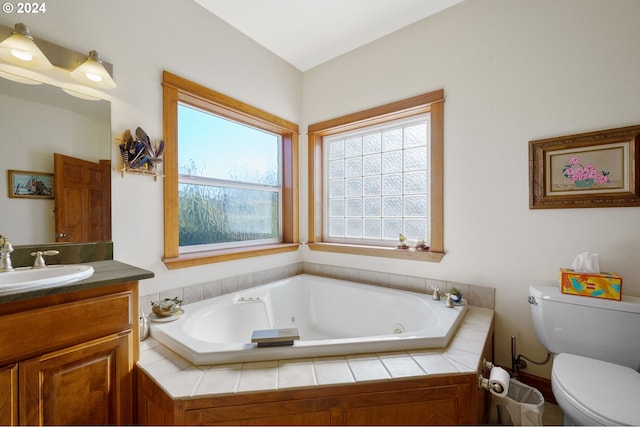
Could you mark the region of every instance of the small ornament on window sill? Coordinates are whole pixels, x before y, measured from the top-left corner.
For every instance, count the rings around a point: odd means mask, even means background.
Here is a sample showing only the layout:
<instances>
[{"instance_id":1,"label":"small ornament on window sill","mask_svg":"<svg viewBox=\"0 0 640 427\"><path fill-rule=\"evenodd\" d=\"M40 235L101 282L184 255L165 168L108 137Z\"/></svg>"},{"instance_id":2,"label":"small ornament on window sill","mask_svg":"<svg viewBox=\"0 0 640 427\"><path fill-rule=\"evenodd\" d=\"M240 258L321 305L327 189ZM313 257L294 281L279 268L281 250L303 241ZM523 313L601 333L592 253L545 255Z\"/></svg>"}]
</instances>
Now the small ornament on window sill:
<instances>
[{"instance_id":1,"label":"small ornament on window sill","mask_svg":"<svg viewBox=\"0 0 640 427\"><path fill-rule=\"evenodd\" d=\"M407 242L407 238L401 233L399 235L399 245L396 247L399 249L409 249L410 247Z\"/></svg>"},{"instance_id":2,"label":"small ornament on window sill","mask_svg":"<svg viewBox=\"0 0 640 427\"><path fill-rule=\"evenodd\" d=\"M415 250L418 251L427 251L429 250L429 246L427 246L425 241L423 240L417 240L415 246Z\"/></svg>"},{"instance_id":3,"label":"small ornament on window sill","mask_svg":"<svg viewBox=\"0 0 640 427\"><path fill-rule=\"evenodd\" d=\"M164 150L164 140L156 141L152 144L150 139L146 132L139 126L135 132L135 140L129 128L124 131L122 136L119 140L119 146L122 162L121 173L123 177L125 172L152 175L156 180L158 175L158 166L162 161L162 157Z\"/></svg>"}]
</instances>

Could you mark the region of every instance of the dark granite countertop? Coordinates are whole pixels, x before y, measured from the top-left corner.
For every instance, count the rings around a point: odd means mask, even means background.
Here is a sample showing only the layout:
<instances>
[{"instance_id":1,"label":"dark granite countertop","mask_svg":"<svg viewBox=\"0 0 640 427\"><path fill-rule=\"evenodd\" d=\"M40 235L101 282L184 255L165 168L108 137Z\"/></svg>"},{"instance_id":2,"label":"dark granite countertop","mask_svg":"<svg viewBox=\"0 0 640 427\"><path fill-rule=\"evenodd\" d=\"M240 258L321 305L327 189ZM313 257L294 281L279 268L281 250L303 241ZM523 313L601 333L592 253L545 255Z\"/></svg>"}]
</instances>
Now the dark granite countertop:
<instances>
[{"instance_id":1,"label":"dark granite countertop","mask_svg":"<svg viewBox=\"0 0 640 427\"><path fill-rule=\"evenodd\" d=\"M48 287L21 290L6 294L0 296L0 304L74 291L88 289L115 284L145 279L154 277L154 273L128 264L113 260L105 260L82 263L94 267L94 274L89 278L79 281L63 285L55 285Z\"/></svg>"}]
</instances>

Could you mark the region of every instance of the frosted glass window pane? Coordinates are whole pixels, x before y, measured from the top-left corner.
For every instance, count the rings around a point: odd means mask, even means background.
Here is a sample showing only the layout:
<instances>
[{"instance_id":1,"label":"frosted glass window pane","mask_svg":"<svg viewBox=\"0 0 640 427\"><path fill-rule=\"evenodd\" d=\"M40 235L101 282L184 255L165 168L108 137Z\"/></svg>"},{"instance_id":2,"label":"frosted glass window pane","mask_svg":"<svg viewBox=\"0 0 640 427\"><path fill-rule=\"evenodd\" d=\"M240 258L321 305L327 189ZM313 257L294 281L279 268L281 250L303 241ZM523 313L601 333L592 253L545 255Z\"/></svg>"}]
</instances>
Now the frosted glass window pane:
<instances>
[{"instance_id":1,"label":"frosted glass window pane","mask_svg":"<svg viewBox=\"0 0 640 427\"><path fill-rule=\"evenodd\" d=\"M368 218L364 220L364 238L371 239L381 239L381 232L382 228L380 219L370 219Z\"/></svg>"},{"instance_id":2,"label":"frosted glass window pane","mask_svg":"<svg viewBox=\"0 0 640 427\"><path fill-rule=\"evenodd\" d=\"M411 240L421 240L427 238L426 231L426 219L406 219L405 221L404 228L405 232L404 233L407 238Z\"/></svg>"},{"instance_id":3,"label":"frosted glass window pane","mask_svg":"<svg viewBox=\"0 0 640 427\"><path fill-rule=\"evenodd\" d=\"M383 151L387 151L396 150L402 149L403 144L402 135L402 129L398 128L397 129L387 130L382 133L382 147Z\"/></svg>"},{"instance_id":4,"label":"frosted glass window pane","mask_svg":"<svg viewBox=\"0 0 640 427\"><path fill-rule=\"evenodd\" d=\"M393 173L402 172L403 163L402 158L403 156L401 151L395 151L391 152L386 152L382 154L382 172L386 174L387 173Z\"/></svg>"},{"instance_id":5,"label":"frosted glass window pane","mask_svg":"<svg viewBox=\"0 0 640 427\"><path fill-rule=\"evenodd\" d=\"M333 219L330 219L329 224L329 232L330 236L335 237L344 237L345 233L345 220L341 218L337 218Z\"/></svg>"},{"instance_id":6,"label":"frosted glass window pane","mask_svg":"<svg viewBox=\"0 0 640 427\"><path fill-rule=\"evenodd\" d=\"M382 168L381 155L379 154L374 154L372 155L368 155L363 158L364 162L364 168L363 173L365 176L370 175L378 175L382 172Z\"/></svg>"},{"instance_id":7,"label":"frosted glass window pane","mask_svg":"<svg viewBox=\"0 0 640 427\"><path fill-rule=\"evenodd\" d=\"M346 180L346 197L362 197L362 178L352 178Z\"/></svg>"},{"instance_id":8,"label":"frosted glass window pane","mask_svg":"<svg viewBox=\"0 0 640 427\"><path fill-rule=\"evenodd\" d=\"M279 185L279 154L280 136L258 129L179 103L178 108L178 170L179 174L249 183L272 185Z\"/></svg>"},{"instance_id":9,"label":"frosted glass window pane","mask_svg":"<svg viewBox=\"0 0 640 427\"><path fill-rule=\"evenodd\" d=\"M345 171L344 160L337 160L329 162L329 179L344 178L345 176Z\"/></svg>"},{"instance_id":10,"label":"frosted glass window pane","mask_svg":"<svg viewBox=\"0 0 640 427\"><path fill-rule=\"evenodd\" d=\"M374 133L376 134L365 135L363 138L363 154L367 155L368 154L373 154L381 152L381 133Z\"/></svg>"},{"instance_id":11,"label":"frosted glass window pane","mask_svg":"<svg viewBox=\"0 0 640 427\"><path fill-rule=\"evenodd\" d=\"M381 206L381 198L364 198L364 217L380 217L382 213Z\"/></svg>"},{"instance_id":12,"label":"frosted glass window pane","mask_svg":"<svg viewBox=\"0 0 640 427\"><path fill-rule=\"evenodd\" d=\"M390 125L375 125L363 131L348 131L341 135L334 135L326 139L327 144L337 142L336 146L328 149L325 170L328 175L327 194L327 234L331 229L336 242L357 243L358 239L367 239L367 244L378 242L383 245L396 246L399 232L413 240L427 238L429 199L428 192L429 178L429 126L428 117L422 116L396 122Z\"/></svg>"},{"instance_id":13,"label":"frosted glass window pane","mask_svg":"<svg viewBox=\"0 0 640 427\"><path fill-rule=\"evenodd\" d=\"M412 172L404 174L404 191L406 194L423 193L427 193L427 178L425 172Z\"/></svg>"},{"instance_id":14,"label":"frosted glass window pane","mask_svg":"<svg viewBox=\"0 0 640 427\"><path fill-rule=\"evenodd\" d=\"M346 161L346 176L349 177L362 176L362 157L356 157L354 158L348 158Z\"/></svg>"},{"instance_id":15,"label":"frosted glass window pane","mask_svg":"<svg viewBox=\"0 0 640 427\"><path fill-rule=\"evenodd\" d=\"M345 157L344 140L336 140L338 141L333 141L329 143L328 152L329 161L330 160L340 159Z\"/></svg>"},{"instance_id":16,"label":"frosted glass window pane","mask_svg":"<svg viewBox=\"0 0 640 427\"><path fill-rule=\"evenodd\" d=\"M329 202L329 214L331 217L344 216L345 214L345 203L344 199L330 199Z\"/></svg>"},{"instance_id":17,"label":"frosted glass window pane","mask_svg":"<svg viewBox=\"0 0 640 427\"><path fill-rule=\"evenodd\" d=\"M383 217L401 217L403 213L403 206L401 197L383 197Z\"/></svg>"},{"instance_id":18,"label":"frosted glass window pane","mask_svg":"<svg viewBox=\"0 0 640 427\"><path fill-rule=\"evenodd\" d=\"M348 218L346 221L347 225L346 236L351 237L361 238L362 236L363 221L360 219Z\"/></svg>"},{"instance_id":19,"label":"frosted glass window pane","mask_svg":"<svg viewBox=\"0 0 640 427\"><path fill-rule=\"evenodd\" d=\"M265 239L278 237L278 193L274 192L185 184L178 184L179 200L179 246L187 246Z\"/></svg>"},{"instance_id":20,"label":"frosted glass window pane","mask_svg":"<svg viewBox=\"0 0 640 427\"><path fill-rule=\"evenodd\" d=\"M346 216L351 217L362 217L363 200L359 198L356 199L347 199L346 204Z\"/></svg>"},{"instance_id":21,"label":"frosted glass window pane","mask_svg":"<svg viewBox=\"0 0 640 427\"><path fill-rule=\"evenodd\" d=\"M381 195L381 176L370 176L364 178L364 196L377 196Z\"/></svg>"},{"instance_id":22,"label":"frosted glass window pane","mask_svg":"<svg viewBox=\"0 0 640 427\"><path fill-rule=\"evenodd\" d=\"M426 216L427 214L426 210L427 206L426 200L426 196L404 196L404 216L407 217Z\"/></svg>"},{"instance_id":23,"label":"frosted glass window pane","mask_svg":"<svg viewBox=\"0 0 640 427\"><path fill-rule=\"evenodd\" d=\"M404 149L420 146L426 146L427 140L427 128L426 124L419 124L417 125L409 126L404 129Z\"/></svg>"},{"instance_id":24,"label":"frosted glass window pane","mask_svg":"<svg viewBox=\"0 0 640 427\"><path fill-rule=\"evenodd\" d=\"M427 158L426 147L421 147L417 148L409 149L404 151L404 171L421 170L426 170Z\"/></svg>"},{"instance_id":25,"label":"frosted glass window pane","mask_svg":"<svg viewBox=\"0 0 640 427\"><path fill-rule=\"evenodd\" d=\"M344 197L345 195L345 181L341 179L338 179L334 180L330 180L329 185L329 197L332 198L337 198Z\"/></svg>"},{"instance_id":26,"label":"frosted glass window pane","mask_svg":"<svg viewBox=\"0 0 640 427\"><path fill-rule=\"evenodd\" d=\"M362 155L362 140L361 136L356 138L351 138L346 140L346 157L353 157Z\"/></svg>"},{"instance_id":27,"label":"frosted glass window pane","mask_svg":"<svg viewBox=\"0 0 640 427\"><path fill-rule=\"evenodd\" d=\"M383 238L397 241L400 233L402 232L402 220L393 218L394 219L383 219Z\"/></svg>"},{"instance_id":28,"label":"frosted glass window pane","mask_svg":"<svg viewBox=\"0 0 640 427\"><path fill-rule=\"evenodd\" d=\"M386 195L402 194L402 175L397 174L395 175L383 175L383 194Z\"/></svg>"}]
</instances>

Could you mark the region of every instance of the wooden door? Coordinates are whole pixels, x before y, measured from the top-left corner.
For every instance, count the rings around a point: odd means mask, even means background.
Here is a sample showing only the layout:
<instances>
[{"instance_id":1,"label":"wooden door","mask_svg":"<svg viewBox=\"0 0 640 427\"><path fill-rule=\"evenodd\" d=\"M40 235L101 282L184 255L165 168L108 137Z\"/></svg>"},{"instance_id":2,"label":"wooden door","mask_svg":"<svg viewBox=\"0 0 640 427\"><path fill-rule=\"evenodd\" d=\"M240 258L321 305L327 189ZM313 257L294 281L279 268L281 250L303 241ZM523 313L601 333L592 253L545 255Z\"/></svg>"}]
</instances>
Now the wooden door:
<instances>
[{"instance_id":1,"label":"wooden door","mask_svg":"<svg viewBox=\"0 0 640 427\"><path fill-rule=\"evenodd\" d=\"M102 241L111 240L111 197L110 160L103 160L97 163L59 154L54 152L54 186L55 208L55 229L57 242L79 242Z\"/></svg>"},{"instance_id":2,"label":"wooden door","mask_svg":"<svg viewBox=\"0 0 640 427\"><path fill-rule=\"evenodd\" d=\"M20 363L19 376L20 425L110 425L133 424L132 410L133 380L130 369L132 364L129 355L133 337L130 330L122 334L113 335L51 353Z\"/></svg>"},{"instance_id":3,"label":"wooden door","mask_svg":"<svg viewBox=\"0 0 640 427\"><path fill-rule=\"evenodd\" d=\"M0 368L0 425L5 426L13 426L18 425L18 364L15 364Z\"/></svg>"}]
</instances>

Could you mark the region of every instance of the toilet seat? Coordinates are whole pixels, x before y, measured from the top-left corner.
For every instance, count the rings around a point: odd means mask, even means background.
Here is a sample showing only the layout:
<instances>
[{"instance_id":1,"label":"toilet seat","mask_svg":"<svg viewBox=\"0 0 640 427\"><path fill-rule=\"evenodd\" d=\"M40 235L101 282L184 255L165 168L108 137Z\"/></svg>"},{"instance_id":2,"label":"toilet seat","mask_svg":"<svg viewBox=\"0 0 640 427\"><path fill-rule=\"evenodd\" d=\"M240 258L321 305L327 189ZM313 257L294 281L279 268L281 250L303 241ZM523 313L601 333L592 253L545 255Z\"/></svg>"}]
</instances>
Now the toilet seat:
<instances>
[{"instance_id":1,"label":"toilet seat","mask_svg":"<svg viewBox=\"0 0 640 427\"><path fill-rule=\"evenodd\" d=\"M640 406L638 402L638 394L640 390L640 374L631 368L581 356L563 353L555 356L552 369L552 383L554 394L560 405L569 405L571 408L562 408L569 413L572 409L574 414L568 413L570 417L577 416L580 421L586 421L585 424L611 425L640 425Z\"/></svg>"}]
</instances>

